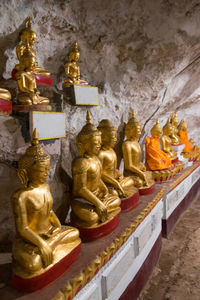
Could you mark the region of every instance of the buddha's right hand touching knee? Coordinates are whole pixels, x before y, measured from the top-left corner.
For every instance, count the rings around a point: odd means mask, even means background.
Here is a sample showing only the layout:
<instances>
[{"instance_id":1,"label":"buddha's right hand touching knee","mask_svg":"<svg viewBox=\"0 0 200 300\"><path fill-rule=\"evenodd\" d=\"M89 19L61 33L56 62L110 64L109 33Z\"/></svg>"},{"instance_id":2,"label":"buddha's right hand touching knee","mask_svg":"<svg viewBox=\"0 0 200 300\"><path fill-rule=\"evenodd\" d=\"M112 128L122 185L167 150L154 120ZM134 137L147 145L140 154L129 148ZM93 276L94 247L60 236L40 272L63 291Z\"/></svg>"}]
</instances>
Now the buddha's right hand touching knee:
<instances>
[{"instance_id":1,"label":"buddha's right hand touching knee","mask_svg":"<svg viewBox=\"0 0 200 300\"><path fill-rule=\"evenodd\" d=\"M52 263L53 261L53 254L52 250L46 242L43 242L43 244L41 248L40 249L43 263L44 267L46 267Z\"/></svg>"},{"instance_id":2,"label":"buddha's right hand touching knee","mask_svg":"<svg viewBox=\"0 0 200 300\"><path fill-rule=\"evenodd\" d=\"M108 216L107 210L106 206L102 203L99 203L97 207L96 206L96 211L101 221L104 222L107 220Z\"/></svg>"}]
</instances>

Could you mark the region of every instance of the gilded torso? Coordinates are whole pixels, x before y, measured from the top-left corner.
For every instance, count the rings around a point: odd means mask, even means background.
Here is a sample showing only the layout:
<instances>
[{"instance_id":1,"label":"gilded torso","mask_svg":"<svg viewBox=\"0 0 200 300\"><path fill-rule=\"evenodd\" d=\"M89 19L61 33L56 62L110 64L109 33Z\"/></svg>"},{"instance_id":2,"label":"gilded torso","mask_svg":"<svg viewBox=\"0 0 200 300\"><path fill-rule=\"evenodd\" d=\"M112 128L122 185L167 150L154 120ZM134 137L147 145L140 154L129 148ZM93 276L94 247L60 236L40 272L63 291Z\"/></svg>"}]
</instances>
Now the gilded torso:
<instances>
[{"instance_id":1,"label":"gilded torso","mask_svg":"<svg viewBox=\"0 0 200 300\"><path fill-rule=\"evenodd\" d=\"M110 176L114 178L116 177L117 161L117 157L115 151L112 149L108 149L110 150L101 150L99 154L99 157L102 163L102 165L103 173Z\"/></svg>"},{"instance_id":2,"label":"gilded torso","mask_svg":"<svg viewBox=\"0 0 200 300\"><path fill-rule=\"evenodd\" d=\"M21 215L18 211L20 208L22 215L24 210L26 214L29 228L41 236L45 235L49 235L52 233L53 229L52 225L49 219L50 212L52 209L53 200L48 184L44 184L40 186L33 188L28 188L24 190L20 190L13 195L13 210L18 222Z\"/></svg>"},{"instance_id":3,"label":"gilded torso","mask_svg":"<svg viewBox=\"0 0 200 300\"><path fill-rule=\"evenodd\" d=\"M72 167L73 179L74 179L73 192L75 196L79 196L79 190L84 187L85 187L92 192L96 194L99 190L99 186L101 179L102 168L101 165L100 160L95 155L94 157L90 157L86 158L87 157L78 158L73 161Z\"/></svg>"},{"instance_id":4,"label":"gilded torso","mask_svg":"<svg viewBox=\"0 0 200 300\"><path fill-rule=\"evenodd\" d=\"M125 169L129 169L128 168L130 164L130 163L135 166L139 167L139 166L141 162L142 157L141 148L138 142L136 141L126 141L123 143L122 150L123 150L124 162ZM131 159L131 163L130 161Z\"/></svg>"}]
</instances>

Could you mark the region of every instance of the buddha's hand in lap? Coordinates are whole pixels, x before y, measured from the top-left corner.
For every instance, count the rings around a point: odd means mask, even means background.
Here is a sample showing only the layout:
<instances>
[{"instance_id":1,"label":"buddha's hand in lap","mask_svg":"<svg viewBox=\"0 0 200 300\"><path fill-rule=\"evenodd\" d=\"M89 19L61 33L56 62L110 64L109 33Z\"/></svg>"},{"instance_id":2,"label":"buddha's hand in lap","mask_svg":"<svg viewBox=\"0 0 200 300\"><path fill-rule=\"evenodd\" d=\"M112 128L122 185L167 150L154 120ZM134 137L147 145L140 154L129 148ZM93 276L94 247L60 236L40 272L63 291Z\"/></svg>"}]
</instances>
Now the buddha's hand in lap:
<instances>
[{"instance_id":1,"label":"buddha's hand in lap","mask_svg":"<svg viewBox=\"0 0 200 300\"><path fill-rule=\"evenodd\" d=\"M102 203L99 203L97 207L96 206L96 211L101 221L104 222L107 220L108 216L107 210L106 206Z\"/></svg>"},{"instance_id":2,"label":"buddha's hand in lap","mask_svg":"<svg viewBox=\"0 0 200 300\"><path fill-rule=\"evenodd\" d=\"M44 266L45 267L49 266L53 261L53 254L52 250L48 244L47 244L44 240L41 248L40 248L42 259Z\"/></svg>"}]
</instances>

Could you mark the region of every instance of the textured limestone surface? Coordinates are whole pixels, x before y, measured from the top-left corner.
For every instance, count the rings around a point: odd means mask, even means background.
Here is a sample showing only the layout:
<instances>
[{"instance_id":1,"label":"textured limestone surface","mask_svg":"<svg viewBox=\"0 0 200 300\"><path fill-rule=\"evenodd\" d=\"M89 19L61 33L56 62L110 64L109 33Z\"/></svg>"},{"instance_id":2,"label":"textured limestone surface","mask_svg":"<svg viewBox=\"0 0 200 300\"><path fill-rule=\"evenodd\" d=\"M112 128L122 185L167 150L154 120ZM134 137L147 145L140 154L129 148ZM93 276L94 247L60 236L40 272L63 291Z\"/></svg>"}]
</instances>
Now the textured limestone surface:
<instances>
[{"instance_id":1,"label":"textured limestone surface","mask_svg":"<svg viewBox=\"0 0 200 300\"><path fill-rule=\"evenodd\" d=\"M199 114L200 74L200 35L199 31L200 21L200 1L194 0L119 0L56 0L35 1L25 0L0 0L0 87L10 89L14 102L16 98L16 82L10 80L11 72L17 62L15 48L19 41L19 34L24 27L28 16L32 16L34 29L37 33L37 41L35 45L37 56L38 65L49 70L54 80L54 87L50 89L46 88L40 88L43 94L55 99L63 99L62 107L67 116L67 138L49 143L44 143L44 148L51 156L51 170L49 178L57 212L67 211L71 186L71 161L77 154L75 143L75 137L85 122L86 107L76 107L71 105L62 90L62 83L65 78L64 65L67 60L67 55L76 40L81 51L80 65L82 78L88 81L90 85L99 86L101 106L89 108L94 124L97 125L102 118L109 118L118 129L119 143L116 148L120 158L120 148L123 137L123 125L129 118L131 107L135 109L138 118L144 127L141 143L158 117L163 126L169 113L177 109L179 119L185 116L188 121L190 136L193 136L196 143L200 143L199 132L200 118ZM2 165L1 178L9 175L9 191L6 183L3 185L3 199L0 203L0 227L9 233L11 228L10 222L11 216L9 203L11 191L18 184L15 175L15 163L28 146L28 139L24 131L24 126L22 118L10 117L0 117L0 161ZM61 166L64 170L61 174Z\"/></svg>"}]
</instances>

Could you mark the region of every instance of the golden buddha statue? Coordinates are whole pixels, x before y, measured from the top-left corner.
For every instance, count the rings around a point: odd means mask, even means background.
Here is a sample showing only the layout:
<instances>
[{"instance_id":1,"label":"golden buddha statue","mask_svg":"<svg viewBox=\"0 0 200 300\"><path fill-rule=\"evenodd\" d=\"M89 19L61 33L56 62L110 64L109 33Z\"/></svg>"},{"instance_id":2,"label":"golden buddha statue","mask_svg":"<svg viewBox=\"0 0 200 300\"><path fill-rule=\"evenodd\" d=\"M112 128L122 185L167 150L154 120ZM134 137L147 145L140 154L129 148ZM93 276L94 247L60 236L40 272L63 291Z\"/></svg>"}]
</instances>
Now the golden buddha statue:
<instances>
[{"instance_id":1,"label":"golden buddha statue","mask_svg":"<svg viewBox=\"0 0 200 300\"><path fill-rule=\"evenodd\" d=\"M90 114L87 111L87 122L78 135L76 141L80 156L72 161L73 187L73 192L74 198L71 204L72 210L72 218L79 227L94 227L111 219L120 212L120 204L121 202L116 191L114 189L111 193L101 179L102 175L102 166L98 156L101 146L101 133L91 122Z\"/></svg>"},{"instance_id":2,"label":"golden buddha statue","mask_svg":"<svg viewBox=\"0 0 200 300\"><path fill-rule=\"evenodd\" d=\"M145 154L146 158L146 164L149 170L158 170L169 169L171 166L171 160L167 154L163 151L160 148L160 146L159 139L162 133L162 130L159 124L159 121L157 120L155 125L152 127L151 132L151 137L145 139L145 146L146 150Z\"/></svg>"},{"instance_id":3,"label":"golden buddha statue","mask_svg":"<svg viewBox=\"0 0 200 300\"><path fill-rule=\"evenodd\" d=\"M172 143L170 136L171 136L173 131L172 126L170 122L170 119L168 118L167 122L163 128L163 136L161 138L161 146L163 151L168 155L171 160L173 160L177 158L177 154L175 150L173 149L171 145Z\"/></svg>"},{"instance_id":4,"label":"golden buddha statue","mask_svg":"<svg viewBox=\"0 0 200 300\"><path fill-rule=\"evenodd\" d=\"M5 89L1 88L0 89L0 99L6 100L10 101L8 100L11 100L11 95L9 91Z\"/></svg>"},{"instance_id":5,"label":"golden buddha statue","mask_svg":"<svg viewBox=\"0 0 200 300\"><path fill-rule=\"evenodd\" d=\"M129 120L127 124L125 126L125 135L127 138L123 144L122 147L124 162L124 175L127 176L134 176L135 182L135 186L140 189L145 187L149 187L153 185L154 183L153 179L152 178L152 174L150 171L146 171L146 166L142 163L141 158L142 160L142 155L141 148L138 142L138 140L141 134L141 125L139 121L135 118L134 110L132 110L132 116Z\"/></svg>"},{"instance_id":6,"label":"golden buddha statue","mask_svg":"<svg viewBox=\"0 0 200 300\"><path fill-rule=\"evenodd\" d=\"M15 68L17 71L24 71L26 67L26 63L24 61L24 53L27 49L27 45L29 45L29 50L31 53L35 58L34 62L32 66L33 73L45 76L50 76L50 73L46 70L42 68L38 67L38 64L36 58L36 53L34 49L32 47L35 43L37 38L37 34L34 31L32 27L32 20L29 16L28 21L28 27L23 30L20 36L21 44L20 44L16 47L16 51L17 57L19 61L19 64L16 65Z\"/></svg>"},{"instance_id":7,"label":"golden buddha statue","mask_svg":"<svg viewBox=\"0 0 200 300\"><path fill-rule=\"evenodd\" d=\"M35 56L33 56L27 43L27 47L23 55L23 58L24 70L16 73L16 77L19 91L18 96L17 98L20 105L30 105L41 104L45 105L49 104L49 99L45 97L41 96L39 91L37 88L36 80L34 75L34 71L35 61L36 61Z\"/></svg>"},{"instance_id":8,"label":"golden buddha statue","mask_svg":"<svg viewBox=\"0 0 200 300\"><path fill-rule=\"evenodd\" d=\"M60 222L52 209L53 201L49 186L46 182L49 173L50 163L50 157L44 153L43 149L39 145L38 137L36 128L33 133L32 141L32 145L27 149L25 154L20 158L17 173L23 187L14 193L12 197L12 203L15 221L17 236L13 244L14 274L24 278L31 278L43 273L48 269L53 266L71 251L80 244L79 231L75 228L68 226L61 226Z\"/></svg>"},{"instance_id":9,"label":"golden buddha statue","mask_svg":"<svg viewBox=\"0 0 200 300\"><path fill-rule=\"evenodd\" d=\"M65 72L68 78L64 81L63 86L63 88L68 87L72 85L78 84L79 85L88 85L88 82L80 79L80 68L77 63L80 57L80 52L78 49L77 42L75 42L74 47L70 52L68 57L70 61L65 64Z\"/></svg>"},{"instance_id":10,"label":"golden buddha statue","mask_svg":"<svg viewBox=\"0 0 200 300\"><path fill-rule=\"evenodd\" d=\"M135 182L134 178L130 177L124 177L122 173L117 169L117 157L115 152L113 148L117 140L117 135L116 130L113 125L110 121L105 119L100 122L97 128L101 133L102 142L102 146L99 154L99 158L101 162L102 166L102 179L108 187L113 187L118 193L121 198L125 198L131 196L138 191L134 186Z\"/></svg>"},{"instance_id":11,"label":"golden buddha statue","mask_svg":"<svg viewBox=\"0 0 200 300\"><path fill-rule=\"evenodd\" d=\"M193 147L193 143L190 142L188 136L187 131L188 127L187 123L185 119L183 119L180 123L178 127L179 130L178 133L182 144L185 144L185 146L182 152L184 153L188 153L192 152Z\"/></svg>"},{"instance_id":12,"label":"golden buddha statue","mask_svg":"<svg viewBox=\"0 0 200 300\"><path fill-rule=\"evenodd\" d=\"M177 114L175 111L171 116L170 118L172 130L172 134L170 135L171 141L173 145L179 145L180 143L180 139L178 135L178 122L179 124Z\"/></svg>"}]
</instances>

